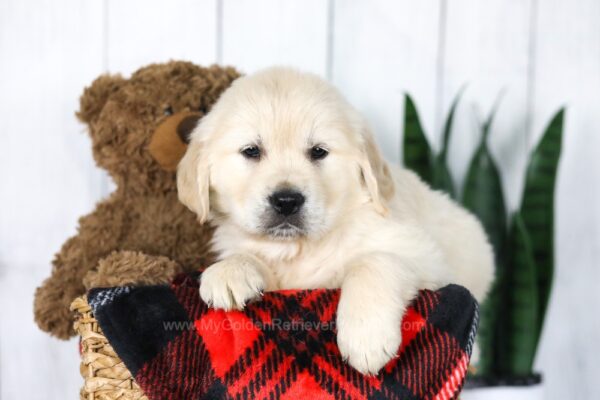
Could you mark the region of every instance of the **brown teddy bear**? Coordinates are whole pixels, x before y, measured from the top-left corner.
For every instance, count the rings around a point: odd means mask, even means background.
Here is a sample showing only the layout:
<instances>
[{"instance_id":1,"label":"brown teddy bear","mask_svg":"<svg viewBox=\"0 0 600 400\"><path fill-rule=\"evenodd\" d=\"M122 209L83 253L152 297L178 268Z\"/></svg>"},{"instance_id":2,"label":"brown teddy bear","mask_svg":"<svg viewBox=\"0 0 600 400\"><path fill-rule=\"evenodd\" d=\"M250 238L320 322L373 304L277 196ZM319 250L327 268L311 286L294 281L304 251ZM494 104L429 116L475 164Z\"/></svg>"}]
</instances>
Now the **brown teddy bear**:
<instances>
[{"instance_id":1,"label":"brown teddy bear","mask_svg":"<svg viewBox=\"0 0 600 400\"><path fill-rule=\"evenodd\" d=\"M99 77L83 92L77 117L88 126L93 145L93 155L98 165L108 171L116 184L116 190L105 200L99 203L92 213L81 218L79 222L78 234L67 240L53 261L52 275L36 290L34 305L35 319L40 328L63 340L74 334L69 304L91 287L111 286L129 284L149 284L166 282L178 272L198 269L210 261L208 242L212 233L210 227L200 225L194 214L178 201L176 190L175 169L186 148L187 137L200 117L206 113L219 96L239 75L234 69L215 66L204 68L188 62L170 62L165 64L155 64L140 69L127 80L120 76L106 75Z\"/></svg>"}]
</instances>

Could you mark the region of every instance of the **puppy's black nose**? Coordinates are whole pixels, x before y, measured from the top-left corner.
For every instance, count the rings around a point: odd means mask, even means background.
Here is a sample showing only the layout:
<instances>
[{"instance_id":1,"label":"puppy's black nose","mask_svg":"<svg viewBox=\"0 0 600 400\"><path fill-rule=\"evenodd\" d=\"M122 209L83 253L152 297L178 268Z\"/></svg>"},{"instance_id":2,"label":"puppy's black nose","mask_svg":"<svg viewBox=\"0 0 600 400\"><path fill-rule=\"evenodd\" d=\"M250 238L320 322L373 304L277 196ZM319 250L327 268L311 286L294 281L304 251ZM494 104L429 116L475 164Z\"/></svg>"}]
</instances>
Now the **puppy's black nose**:
<instances>
[{"instance_id":1,"label":"puppy's black nose","mask_svg":"<svg viewBox=\"0 0 600 400\"><path fill-rule=\"evenodd\" d=\"M288 216L297 213L305 201L305 197L299 192L287 189L285 190L281 190L274 193L269 197L269 201L271 205L276 212L285 216Z\"/></svg>"}]
</instances>

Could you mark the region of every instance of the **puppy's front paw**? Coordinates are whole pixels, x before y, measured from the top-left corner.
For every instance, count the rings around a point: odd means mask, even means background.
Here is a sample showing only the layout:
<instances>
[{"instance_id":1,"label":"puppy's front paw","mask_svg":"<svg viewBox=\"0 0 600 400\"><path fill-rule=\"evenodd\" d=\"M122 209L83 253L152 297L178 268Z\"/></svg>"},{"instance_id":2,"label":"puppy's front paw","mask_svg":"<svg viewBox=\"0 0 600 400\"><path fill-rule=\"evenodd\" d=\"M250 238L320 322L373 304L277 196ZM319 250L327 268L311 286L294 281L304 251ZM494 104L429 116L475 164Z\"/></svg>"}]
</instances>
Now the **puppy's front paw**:
<instances>
[{"instance_id":1,"label":"puppy's front paw","mask_svg":"<svg viewBox=\"0 0 600 400\"><path fill-rule=\"evenodd\" d=\"M259 271L251 265L236 258L224 260L216 263L205 270L202 274L200 284L200 295L203 301L213 308L228 310L238 309L239 310L243 309L248 301L255 299L260 298L265 287L264 279Z\"/></svg>"},{"instance_id":2,"label":"puppy's front paw","mask_svg":"<svg viewBox=\"0 0 600 400\"><path fill-rule=\"evenodd\" d=\"M338 346L342 356L352 367L364 374L375 375L392 359L397 355L401 342L401 329L400 322L393 312L380 309L375 309L370 312L359 306L353 309L347 306L342 305L338 310L337 323L338 332L337 337Z\"/></svg>"}]
</instances>

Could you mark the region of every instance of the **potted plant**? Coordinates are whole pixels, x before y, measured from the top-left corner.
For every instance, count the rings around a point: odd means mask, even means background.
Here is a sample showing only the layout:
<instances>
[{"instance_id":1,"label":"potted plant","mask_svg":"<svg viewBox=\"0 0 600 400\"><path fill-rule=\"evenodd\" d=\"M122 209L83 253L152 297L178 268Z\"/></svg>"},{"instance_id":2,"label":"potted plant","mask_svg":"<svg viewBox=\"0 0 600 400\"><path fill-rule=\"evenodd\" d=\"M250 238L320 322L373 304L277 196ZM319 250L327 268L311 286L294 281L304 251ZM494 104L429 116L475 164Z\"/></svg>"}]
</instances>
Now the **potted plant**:
<instances>
[{"instance_id":1,"label":"potted plant","mask_svg":"<svg viewBox=\"0 0 600 400\"><path fill-rule=\"evenodd\" d=\"M559 110L554 116L530 156L526 172L524 187L520 207L509 214L504 199L501 176L489 148L488 139L498 102L483 125L481 131L481 140L471 160L466 176L462 196L458 196L447 165L447 156L454 114L460 97L460 92L451 107L443 129L441 149L436 155L426 139L414 102L409 95L405 95L404 165L413 170L423 179L435 188L446 192L477 216L483 224L495 252L496 264L496 276L491 292L480 308L480 324L477 342L479 351L466 383L467 390L461 395L462 399L533 399L542 397L541 376L534 371L533 367L551 292L554 267L554 193L562 140L564 109Z\"/></svg>"}]
</instances>

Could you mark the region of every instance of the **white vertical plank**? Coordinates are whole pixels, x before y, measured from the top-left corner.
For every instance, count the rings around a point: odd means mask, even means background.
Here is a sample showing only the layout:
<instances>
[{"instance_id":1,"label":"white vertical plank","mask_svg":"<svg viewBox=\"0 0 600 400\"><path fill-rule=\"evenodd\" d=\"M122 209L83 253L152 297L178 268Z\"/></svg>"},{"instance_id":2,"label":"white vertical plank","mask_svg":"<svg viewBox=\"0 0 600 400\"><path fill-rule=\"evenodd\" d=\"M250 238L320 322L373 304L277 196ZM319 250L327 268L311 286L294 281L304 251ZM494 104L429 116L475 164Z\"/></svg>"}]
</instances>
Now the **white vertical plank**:
<instances>
[{"instance_id":1,"label":"white vertical plank","mask_svg":"<svg viewBox=\"0 0 600 400\"><path fill-rule=\"evenodd\" d=\"M49 270L47 265L26 266L8 263L0 267L9 271L0 276L0 303L3 308L0 328L0 399L26 399L53 400L76 399L83 384L83 379L79 372L80 359L78 342L76 338L66 341L51 338L45 333L41 332L33 322L32 304L35 287L47 276Z\"/></svg>"},{"instance_id":2,"label":"white vertical plank","mask_svg":"<svg viewBox=\"0 0 600 400\"><path fill-rule=\"evenodd\" d=\"M491 149L501 170L508 205L512 208L518 203L524 172L527 144L528 80L530 33L530 0L491 0L483 2L476 0L448 0L447 8L441 101L442 105L438 121L443 122L451 103L461 86L467 84L455 121L450 153L451 166L456 182L463 182L468 164L480 137L481 123L487 116L500 91L505 90L493 126L490 139Z\"/></svg>"},{"instance_id":3,"label":"white vertical plank","mask_svg":"<svg viewBox=\"0 0 600 400\"><path fill-rule=\"evenodd\" d=\"M70 6L68 0L35 2L35 6L23 1L10 0L1 2L0 21L0 52L2 61L0 65L0 108L2 115L0 119L0 146L7 151L0 158L1 180L0 199L0 258L21 264L47 263L66 233L72 231L78 215L87 210L99 195L99 175L92 160L90 141L82 125L78 123L74 115L83 88L102 72L101 43L102 10L100 4Z\"/></svg>"},{"instance_id":4,"label":"white vertical plank","mask_svg":"<svg viewBox=\"0 0 600 400\"><path fill-rule=\"evenodd\" d=\"M326 72L327 3L322 0L223 0L223 62L236 67L248 74L258 69L274 65L286 65L295 67L325 76Z\"/></svg>"},{"instance_id":5,"label":"white vertical plank","mask_svg":"<svg viewBox=\"0 0 600 400\"><path fill-rule=\"evenodd\" d=\"M141 0L107 0L108 4L108 68L110 72L128 74L149 63L164 62L174 59L191 61L202 65L216 63L217 51L216 44L217 14L217 0L173 0L164 2Z\"/></svg>"},{"instance_id":6,"label":"white vertical plank","mask_svg":"<svg viewBox=\"0 0 600 400\"><path fill-rule=\"evenodd\" d=\"M39 1L3 0L0 4L0 136L0 148L4 149L0 162L0 304L3 310L0 325L0 398L55 399L76 398L82 380L78 372L77 341L59 343L40 332L34 324L32 312L33 290L50 272L50 260L66 237L74 233L78 216L90 211L100 194L101 173L95 168L92 158L90 141L74 115L83 87L102 71L102 4L98 2L72 2L67 0Z\"/></svg>"},{"instance_id":7,"label":"white vertical plank","mask_svg":"<svg viewBox=\"0 0 600 400\"><path fill-rule=\"evenodd\" d=\"M333 81L348 98L350 102L366 116L387 159L398 164L400 158L400 141L403 113L403 93L407 91L413 94L426 130L431 134L434 125L436 80L436 63L437 55L439 2L390 1L380 0L368 1L335 1L334 13Z\"/></svg>"},{"instance_id":8,"label":"white vertical plank","mask_svg":"<svg viewBox=\"0 0 600 400\"><path fill-rule=\"evenodd\" d=\"M532 144L536 142L549 119L560 106L567 105L562 162L560 166L557 196L557 262L554 289L537 365L545 374L548 399L585 399L600 398L598 379L600 375L599 353L600 322L596 308L600 301L598 286L600 279L600 179L600 113L600 24L600 3L596 0L582 0L574 2L555 0L539 1L536 34L533 129L535 133Z\"/></svg>"}]
</instances>

